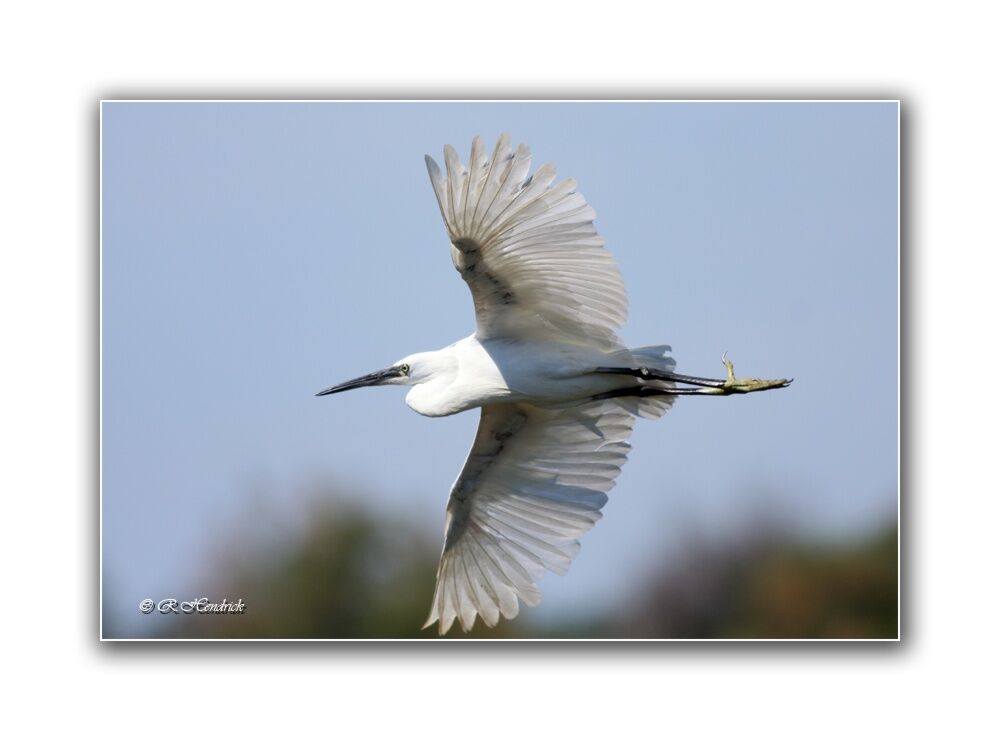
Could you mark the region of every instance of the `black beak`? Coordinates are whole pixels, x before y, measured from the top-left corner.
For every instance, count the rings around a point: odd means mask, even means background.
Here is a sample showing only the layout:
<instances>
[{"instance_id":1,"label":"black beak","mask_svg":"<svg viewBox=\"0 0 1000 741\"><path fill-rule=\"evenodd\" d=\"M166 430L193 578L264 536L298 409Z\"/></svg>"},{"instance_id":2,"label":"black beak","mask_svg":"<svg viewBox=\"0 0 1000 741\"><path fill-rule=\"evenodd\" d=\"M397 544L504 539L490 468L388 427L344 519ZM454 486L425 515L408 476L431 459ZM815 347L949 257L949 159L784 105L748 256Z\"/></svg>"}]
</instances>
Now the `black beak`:
<instances>
[{"instance_id":1,"label":"black beak","mask_svg":"<svg viewBox=\"0 0 1000 741\"><path fill-rule=\"evenodd\" d=\"M390 379L403 375L399 368L395 367L390 367L354 379L329 388L316 394L316 396L323 396L362 387L379 385Z\"/></svg>"}]
</instances>

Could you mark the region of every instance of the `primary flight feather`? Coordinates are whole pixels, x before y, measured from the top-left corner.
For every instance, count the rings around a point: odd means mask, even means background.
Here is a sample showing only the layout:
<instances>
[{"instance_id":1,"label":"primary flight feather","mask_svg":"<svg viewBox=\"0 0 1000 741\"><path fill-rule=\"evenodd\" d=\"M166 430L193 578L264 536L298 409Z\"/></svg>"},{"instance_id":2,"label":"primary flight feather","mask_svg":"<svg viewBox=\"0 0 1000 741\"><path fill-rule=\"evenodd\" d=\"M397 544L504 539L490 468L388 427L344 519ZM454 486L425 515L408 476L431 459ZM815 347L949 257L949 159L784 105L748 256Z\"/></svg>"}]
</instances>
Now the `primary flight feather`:
<instances>
[{"instance_id":1,"label":"primary flight feather","mask_svg":"<svg viewBox=\"0 0 1000 741\"><path fill-rule=\"evenodd\" d=\"M531 155L525 144L513 151L505 133L489 156L476 136L466 167L451 146L444 146L444 173L429 155L425 161L450 242L453 264L471 290L476 318L476 333L440 350L409 355L388 368L321 391L320 396L369 385L409 385L406 403L421 415L441 416L481 407L480 424L464 467L452 488L447 507L445 537L427 626L437 622L443 636L457 619L464 631L472 628L478 615L488 626L517 616L520 602L533 606L541 600L536 581L546 569L563 575L580 548L579 538L595 524L627 456L635 417L659 418L679 395L727 395L787 386L788 380L736 379L728 360L725 381L676 374L668 345L625 349L616 333L627 317L627 297L621 274L594 226L595 213L570 179L555 183L555 167L546 164L530 175Z\"/></svg>"}]
</instances>

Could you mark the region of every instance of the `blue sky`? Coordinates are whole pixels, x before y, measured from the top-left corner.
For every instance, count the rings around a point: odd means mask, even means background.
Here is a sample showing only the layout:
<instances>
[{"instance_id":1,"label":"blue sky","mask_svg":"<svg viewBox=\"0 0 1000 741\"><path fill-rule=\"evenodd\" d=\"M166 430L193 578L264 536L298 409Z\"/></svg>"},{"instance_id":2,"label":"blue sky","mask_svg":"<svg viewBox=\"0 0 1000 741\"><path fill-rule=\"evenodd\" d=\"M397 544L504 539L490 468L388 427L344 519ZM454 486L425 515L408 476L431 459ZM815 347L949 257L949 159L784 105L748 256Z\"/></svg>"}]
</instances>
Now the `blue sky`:
<instances>
[{"instance_id":1,"label":"blue sky","mask_svg":"<svg viewBox=\"0 0 1000 741\"><path fill-rule=\"evenodd\" d=\"M135 606L144 597L195 595L214 544L252 513L301 509L295 493L318 481L343 482L433 533L441 531L448 489L463 462L479 415L426 420L404 406L402 389L369 389L317 400L314 392L414 352L443 346L473 331L472 302L450 263L447 241L421 157L451 142L464 156L475 133L492 143L502 130L579 183L626 278L632 311L622 337L631 345L671 343L681 372L712 376L723 371L718 357L727 350L740 375L796 377L789 390L727 399L682 399L660 422L638 422L632 454L604 512L567 577L545 577L539 619L602 607L641 581L643 570L697 533L720 538L763 511L812 536L864 533L895 516L897 484L897 110L895 103L681 104L318 104L104 103L102 113L103 545L106 607L118 621L141 633L145 625Z\"/></svg>"}]
</instances>

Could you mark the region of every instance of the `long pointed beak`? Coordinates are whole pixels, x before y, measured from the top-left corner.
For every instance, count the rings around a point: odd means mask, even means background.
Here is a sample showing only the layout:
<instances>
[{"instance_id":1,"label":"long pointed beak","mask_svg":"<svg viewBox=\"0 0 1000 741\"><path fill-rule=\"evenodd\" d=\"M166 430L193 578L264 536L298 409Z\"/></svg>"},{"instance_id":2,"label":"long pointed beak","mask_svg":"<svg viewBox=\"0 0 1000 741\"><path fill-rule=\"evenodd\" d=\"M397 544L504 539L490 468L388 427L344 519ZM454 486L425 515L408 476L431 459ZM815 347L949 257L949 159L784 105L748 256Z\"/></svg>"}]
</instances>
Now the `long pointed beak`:
<instances>
[{"instance_id":1,"label":"long pointed beak","mask_svg":"<svg viewBox=\"0 0 1000 741\"><path fill-rule=\"evenodd\" d=\"M392 367L374 372L334 386L317 393L316 396L323 396L362 387L379 385L390 379L402 375L397 367Z\"/></svg>"}]
</instances>

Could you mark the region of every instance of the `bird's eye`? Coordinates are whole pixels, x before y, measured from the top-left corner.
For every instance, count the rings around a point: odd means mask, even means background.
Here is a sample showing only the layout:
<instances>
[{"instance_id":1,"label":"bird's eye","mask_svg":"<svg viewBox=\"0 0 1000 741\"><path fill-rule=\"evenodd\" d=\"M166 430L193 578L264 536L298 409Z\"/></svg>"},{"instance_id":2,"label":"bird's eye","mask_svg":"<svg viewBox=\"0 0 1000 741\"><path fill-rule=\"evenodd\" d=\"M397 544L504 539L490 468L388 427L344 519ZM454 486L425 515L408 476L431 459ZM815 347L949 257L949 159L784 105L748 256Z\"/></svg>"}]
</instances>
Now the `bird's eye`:
<instances>
[{"instance_id":1,"label":"bird's eye","mask_svg":"<svg viewBox=\"0 0 1000 741\"><path fill-rule=\"evenodd\" d=\"M404 363L404 364L400 365L399 368L400 372L404 375L408 374L410 370L410 366L409 365Z\"/></svg>"}]
</instances>

